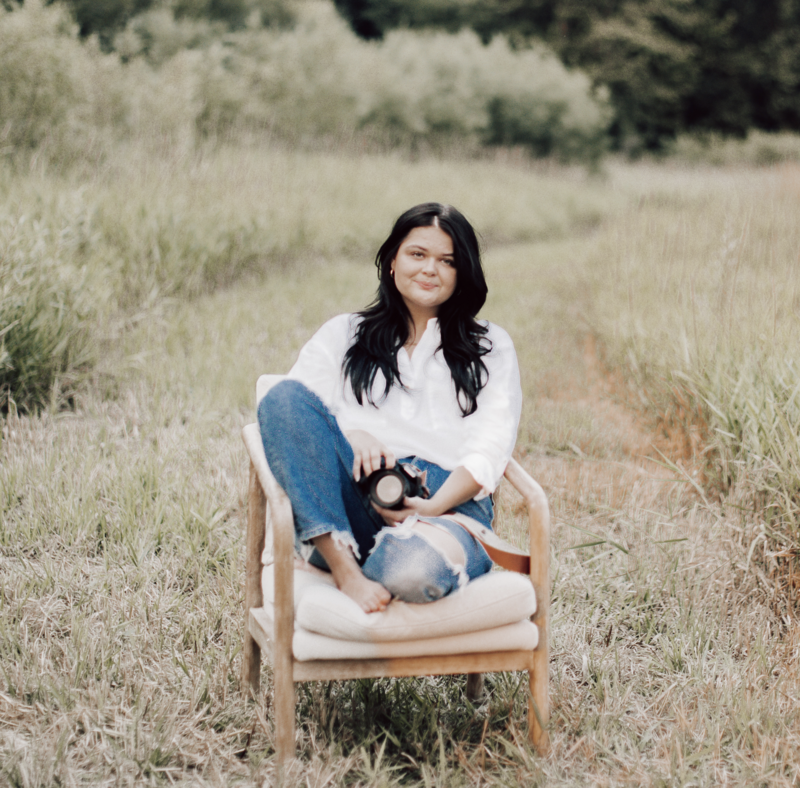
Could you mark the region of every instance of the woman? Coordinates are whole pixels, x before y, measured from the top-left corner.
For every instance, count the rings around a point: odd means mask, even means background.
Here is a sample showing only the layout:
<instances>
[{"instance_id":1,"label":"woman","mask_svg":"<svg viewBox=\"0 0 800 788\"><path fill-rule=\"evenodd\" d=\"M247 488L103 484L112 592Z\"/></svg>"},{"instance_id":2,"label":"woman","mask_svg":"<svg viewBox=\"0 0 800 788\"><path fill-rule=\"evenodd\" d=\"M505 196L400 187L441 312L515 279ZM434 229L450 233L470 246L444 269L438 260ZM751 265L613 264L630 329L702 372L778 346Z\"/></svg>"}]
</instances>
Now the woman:
<instances>
[{"instance_id":1,"label":"woman","mask_svg":"<svg viewBox=\"0 0 800 788\"><path fill-rule=\"evenodd\" d=\"M338 587L368 612L383 610L393 596L412 603L436 600L492 568L484 549L450 515L468 516L489 527L493 513L490 495L501 478L515 442L521 406L519 374L513 345L505 330L475 318L487 295L477 238L468 220L452 206L426 202L402 214L376 256L380 284L375 302L360 313L339 316L326 323L304 347L288 377L269 392L259 405L259 421L270 468L293 504L298 551L315 566L330 570ZM406 497L400 510L384 509L371 503L357 482L382 466L393 468L397 462L412 463L425 472L431 497Z\"/></svg>"}]
</instances>

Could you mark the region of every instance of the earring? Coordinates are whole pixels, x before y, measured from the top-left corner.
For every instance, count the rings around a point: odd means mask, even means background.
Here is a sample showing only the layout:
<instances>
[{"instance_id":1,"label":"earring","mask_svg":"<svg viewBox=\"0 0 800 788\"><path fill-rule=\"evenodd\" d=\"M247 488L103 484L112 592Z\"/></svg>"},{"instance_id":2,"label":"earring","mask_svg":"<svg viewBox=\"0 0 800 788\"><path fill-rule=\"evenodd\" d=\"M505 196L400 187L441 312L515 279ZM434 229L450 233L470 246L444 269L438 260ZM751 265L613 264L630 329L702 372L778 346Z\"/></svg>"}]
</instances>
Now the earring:
<instances>
[{"instance_id":1,"label":"earring","mask_svg":"<svg viewBox=\"0 0 800 788\"><path fill-rule=\"evenodd\" d=\"M390 269L390 275L393 279L395 274L394 269Z\"/></svg>"}]
</instances>

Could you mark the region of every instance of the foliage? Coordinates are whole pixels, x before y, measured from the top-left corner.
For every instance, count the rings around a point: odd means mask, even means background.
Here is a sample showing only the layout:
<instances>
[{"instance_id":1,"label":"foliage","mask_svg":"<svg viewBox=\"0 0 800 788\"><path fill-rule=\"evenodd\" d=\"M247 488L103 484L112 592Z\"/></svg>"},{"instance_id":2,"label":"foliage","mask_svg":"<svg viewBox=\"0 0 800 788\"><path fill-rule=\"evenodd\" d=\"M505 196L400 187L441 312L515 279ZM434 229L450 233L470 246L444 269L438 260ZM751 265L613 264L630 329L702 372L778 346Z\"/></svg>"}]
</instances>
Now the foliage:
<instances>
[{"instance_id":1,"label":"foliage","mask_svg":"<svg viewBox=\"0 0 800 788\"><path fill-rule=\"evenodd\" d=\"M78 23L81 35L85 37L96 35L106 49L112 48L114 37L134 18L148 11L173 13L180 18L218 22L226 29L239 29L247 26L290 26L294 20L294 0L65 0Z\"/></svg>"},{"instance_id":2,"label":"foliage","mask_svg":"<svg viewBox=\"0 0 800 788\"><path fill-rule=\"evenodd\" d=\"M196 114L190 52L172 58L158 74L141 61L124 68L117 55L102 55L93 39L83 43L61 5L42 6L40 0L29 0L21 8L11 11L0 10L0 70L4 76L0 84L0 151L13 161L24 164L43 159L65 168L77 162L115 155L117 142L126 139L145 138L158 145L190 144L194 138L194 118Z\"/></svg>"},{"instance_id":3,"label":"foliage","mask_svg":"<svg viewBox=\"0 0 800 788\"><path fill-rule=\"evenodd\" d=\"M496 80L487 94L488 121L484 128L484 139L490 145L525 145L535 157L555 156L563 161L599 161L607 145L605 132L611 116L604 91L593 91L586 76L578 70L566 70L552 53L538 45L514 53L504 39L496 39L486 48L494 55L492 63L485 70Z\"/></svg>"},{"instance_id":4,"label":"foliage","mask_svg":"<svg viewBox=\"0 0 800 788\"><path fill-rule=\"evenodd\" d=\"M197 122L204 133L220 133L242 122L256 128L265 124L285 138L350 133L361 130L396 143L418 142L439 137L493 144L525 145L536 156L552 155L566 161L596 161L603 151L607 117L603 98L593 95L587 79L581 73L566 71L544 46L515 54L503 38L484 47L475 35L465 31L457 35L392 32L383 42L370 44L357 40L324 4L311 4L293 30L274 35L244 33L228 41L228 47L211 46L204 61L199 81L204 108Z\"/></svg>"},{"instance_id":5,"label":"foliage","mask_svg":"<svg viewBox=\"0 0 800 788\"><path fill-rule=\"evenodd\" d=\"M4 76L0 91L0 124L7 153L18 159L35 150L59 162L82 156L110 155L117 140L140 137L192 146L196 138L268 133L293 143L360 135L391 145L449 144L477 148L481 145L523 145L534 155L595 164L603 152L608 116L604 96L594 94L584 74L565 69L544 45L517 53L500 37L485 47L471 31L457 34L394 32L381 42L369 43L357 39L327 3L306 3L294 29L250 29L228 34L203 18L178 17L164 7L135 16L113 40L117 53L103 56L91 40L83 45L59 5L45 8L33 0L17 11L0 11L0 62Z\"/></svg>"},{"instance_id":6,"label":"foliage","mask_svg":"<svg viewBox=\"0 0 800 788\"><path fill-rule=\"evenodd\" d=\"M443 141L475 149L482 145L523 145L534 155L595 164L603 152L608 116L604 96L595 95L583 73L566 70L545 46L515 53L501 37L486 47L468 30L458 34L393 32L383 42L367 43L356 38L328 4L308 2L293 29L255 28L229 33L205 19L177 15L166 8L151 9L131 19L114 39L115 53L103 56L92 41L83 44L59 5L45 8L33 0L14 12L0 11L0 63L4 76L0 91L0 127L6 152L17 159L34 150L60 162L82 156L110 155L117 140L146 136L158 144L176 142L191 147L196 138L269 133L294 143L359 135L391 145L435 144Z\"/></svg>"},{"instance_id":7,"label":"foliage","mask_svg":"<svg viewBox=\"0 0 800 788\"><path fill-rule=\"evenodd\" d=\"M44 8L38 0L30 0L24 8L10 12L0 9L0 71L3 75L0 85L0 141L7 152L18 147L34 149L53 136L79 133L91 114L91 78L97 62L96 54L79 43L75 27L62 7Z\"/></svg>"},{"instance_id":8,"label":"foliage","mask_svg":"<svg viewBox=\"0 0 800 788\"><path fill-rule=\"evenodd\" d=\"M87 287L88 271L64 260L64 250L87 242L80 222L62 227L56 232L29 216L14 216L0 210L0 410L7 411L11 400L20 410L31 410L70 394L77 377L95 361L96 348L91 338L95 309L91 289Z\"/></svg>"},{"instance_id":9,"label":"foliage","mask_svg":"<svg viewBox=\"0 0 800 788\"><path fill-rule=\"evenodd\" d=\"M335 5L342 15L349 23L356 34L365 39L382 39L389 30L401 28L417 29L435 27L455 32L466 26L474 26L482 11L483 3L479 0L390 0L386 3L379 0L334 0Z\"/></svg>"},{"instance_id":10,"label":"foliage","mask_svg":"<svg viewBox=\"0 0 800 788\"><path fill-rule=\"evenodd\" d=\"M78 24L82 36L98 35L103 41L108 42L114 31L120 29L133 16L146 10L155 4L156 0L66 0Z\"/></svg>"},{"instance_id":11,"label":"foliage","mask_svg":"<svg viewBox=\"0 0 800 788\"><path fill-rule=\"evenodd\" d=\"M797 101L800 67L796 54L800 31L800 4L795 0L703 0L691 3L680 0L622 0L590 4L579 0L494 0L482 3L462 3L452 0L336 0L337 6L358 34L377 39L398 25L417 28L470 26L485 39L502 32L523 46L531 40L544 38L569 66L583 67L596 83L609 87L617 118L613 130L619 145L631 149L657 149L683 131L713 131L740 136L752 127L769 131L800 130L800 107Z\"/></svg>"}]
</instances>

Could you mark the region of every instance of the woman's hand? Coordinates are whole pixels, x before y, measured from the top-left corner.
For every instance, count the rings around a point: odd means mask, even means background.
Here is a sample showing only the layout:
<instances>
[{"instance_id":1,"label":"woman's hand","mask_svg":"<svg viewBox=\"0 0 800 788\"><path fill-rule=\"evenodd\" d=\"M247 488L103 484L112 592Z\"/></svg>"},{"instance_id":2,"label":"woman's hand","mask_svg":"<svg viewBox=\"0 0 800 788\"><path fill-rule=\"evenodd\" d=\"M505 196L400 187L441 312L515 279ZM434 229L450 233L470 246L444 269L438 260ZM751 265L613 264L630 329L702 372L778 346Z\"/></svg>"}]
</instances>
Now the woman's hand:
<instances>
[{"instance_id":1,"label":"woman's hand","mask_svg":"<svg viewBox=\"0 0 800 788\"><path fill-rule=\"evenodd\" d=\"M405 497L403 503L403 509L387 509L372 503L373 508L380 514L389 525L396 525L406 519L406 518L415 514L421 517L434 517L442 515L446 510L440 510L433 499L424 499L420 497Z\"/></svg>"},{"instance_id":2,"label":"woman's hand","mask_svg":"<svg viewBox=\"0 0 800 788\"><path fill-rule=\"evenodd\" d=\"M374 507L389 525L396 525L410 516L415 514L422 518L440 516L469 500L479 493L482 486L476 482L469 471L464 466L460 466L452 472L439 490L430 499L424 499L420 497L405 497L403 509L392 510L379 507L372 503Z\"/></svg>"},{"instance_id":3,"label":"woman's hand","mask_svg":"<svg viewBox=\"0 0 800 788\"><path fill-rule=\"evenodd\" d=\"M355 481L360 481L362 474L362 468L364 477L381 468L381 459L385 459L385 467L394 468L396 461L394 454L382 443L368 432L361 430L346 431L345 435L353 450L354 454L353 477Z\"/></svg>"}]
</instances>

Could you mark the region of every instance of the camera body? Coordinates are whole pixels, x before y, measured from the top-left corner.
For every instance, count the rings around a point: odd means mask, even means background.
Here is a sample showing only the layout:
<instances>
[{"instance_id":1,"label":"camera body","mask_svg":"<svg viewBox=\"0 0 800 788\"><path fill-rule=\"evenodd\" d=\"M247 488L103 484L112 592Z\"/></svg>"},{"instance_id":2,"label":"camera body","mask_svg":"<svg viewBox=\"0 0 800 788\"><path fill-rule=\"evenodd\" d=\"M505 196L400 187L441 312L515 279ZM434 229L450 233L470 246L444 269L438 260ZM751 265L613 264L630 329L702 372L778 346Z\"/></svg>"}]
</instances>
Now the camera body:
<instances>
[{"instance_id":1,"label":"camera body","mask_svg":"<svg viewBox=\"0 0 800 788\"><path fill-rule=\"evenodd\" d=\"M397 464L393 469L383 467L361 480L360 485L374 503L383 508L399 510L403 508L403 502L405 497L416 497L429 498L430 492L425 483L427 474L412 464Z\"/></svg>"}]
</instances>

